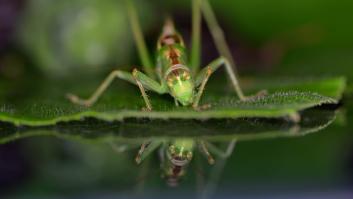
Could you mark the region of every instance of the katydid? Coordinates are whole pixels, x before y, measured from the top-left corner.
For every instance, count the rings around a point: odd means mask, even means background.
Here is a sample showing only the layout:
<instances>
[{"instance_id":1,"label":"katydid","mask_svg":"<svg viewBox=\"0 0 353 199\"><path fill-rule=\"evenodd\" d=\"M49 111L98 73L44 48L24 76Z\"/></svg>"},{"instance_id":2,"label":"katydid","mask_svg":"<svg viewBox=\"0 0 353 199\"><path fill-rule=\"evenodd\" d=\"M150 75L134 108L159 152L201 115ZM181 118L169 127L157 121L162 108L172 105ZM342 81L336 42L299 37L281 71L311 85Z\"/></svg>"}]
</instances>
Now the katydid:
<instances>
[{"instance_id":1,"label":"katydid","mask_svg":"<svg viewBox=\"0 0 353 199\"><path fill-rule=\"evenodd\" d=\"M152 107L150 100L146 93L146 89L161 94L170 94L174 99L176 105L191 106L196 110L200 110L199 103L208 80L213 72L224 65L236 93L240 100L246 100L238 81L235 72L235 63L225 40L224 35L217 21L213 11L207 0L192 0L192 41L190 61L187 60L186 47L182 37L176 30L173 21L168 18L165 23L157 43L157 58L155 66L152 62L143 37L138 18L137 13L131 0L126 0L127 9L135 42L137 45L138 51L143 67L144 73L135 68L131 73L119 70L112 71L89 99L82 99L75 95L71 94L67 94L68 99L73 103L86 106L90 106L94 104L105 91L115 78L119 78L130 82L138 86L146 105L144 110L151 111ZM209 27L217 49L221 56L210 63L202 69L200 69L201 27L201 18L202 14Z\"/></svg>"},{"instance_id":2,"label":"katydid","mask_svg":"<svg viewBox=\"0 0 353 199\"><path fill-rule=\"evenodd\" d=\"M205 140L201 139L186 138L166 139L160 139L156 138L151 140L145 140L141 146L139 150L135 159L136 163L139 164L149 156L153 152L159 148L159 154L161 163L162 175L165 179L168 185L172 186L176 186L179 182L182 177L186 174L186 169L189 165L194 155L194 148L198 148L201 153L207 158L209 164L214 164L215 160L213 156L214 155L221 159L225 160L233 153L236 143L235 139L230 140L224 151L215 145ZM113 149L119 153L124 151L128 148L125 146L117 146L115 142L110 142Z\"/></svg>"},{"instance_id":3,"label":"katydid","mask_svg":"<svg viewBox=\"0 0 353 199\"><path fill-rule=\"evenodd\" d=\"M160 36L157 42L157 57L156 64L153 65L142 34L138 19L137 13L131 0L126 0L126 4L134 38L143 67L144 73L137 69L133 69L132 73L119 70L112 71L89 99L81 99L75 95L69 93L67 96L72 102L80 105L89 106L93 105L110 85L114 79L119 78L130 82L138 86L146 105L145 111L152 111L152 106L145 90L153 91L159 94L170 94L174 99L176 105L191 106L196 110L200 110L199 102L205 89L208 80L213 72L222 66L224 66L234 89L240 100L246 100L238 81L235 72L235 63L225 40L224 35L207 0L192 0L192 22L191 51L190 60L187 59L186 48L182 37L176 30L173 22L169 17L165 22ZM160 154L165 177L170 185L175 185L178 181L180 177L184 175L186 166L189 164L193 156L193 151L196 146L200 149L201 153L207 157L209 163L213 164L214 160L211 154L212 153L225 159L231 154L235 145L235 139L229 143L227 151L223 152L214 145L203 140L196 140L184 138L177 138L170 141L157 139L150 141L145 141L141 146L136 158L136 162L139 163L160 146ZM200 69L201 30L201 18L202 14L208 26L220 56L202 69Z\"/></svg>"}]
</instances>

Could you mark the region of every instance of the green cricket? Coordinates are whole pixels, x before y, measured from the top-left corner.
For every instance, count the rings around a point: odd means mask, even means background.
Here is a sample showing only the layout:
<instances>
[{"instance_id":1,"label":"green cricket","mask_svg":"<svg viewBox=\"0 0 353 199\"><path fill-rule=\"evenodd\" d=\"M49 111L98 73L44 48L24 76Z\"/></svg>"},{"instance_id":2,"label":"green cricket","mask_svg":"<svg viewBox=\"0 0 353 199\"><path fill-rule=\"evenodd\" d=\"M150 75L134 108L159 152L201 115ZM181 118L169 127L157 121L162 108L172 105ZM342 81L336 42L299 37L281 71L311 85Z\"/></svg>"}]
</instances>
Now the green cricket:
<instances>
[{"instance_id":1,"label":"green cricket","mask_svg":"<svg viewBox=\"0 0 353 199\"><path fill-rule=\"evenodd\" d=\"M153 152L159 148L159 158L161 162L162 177L166 180L166 182L169 186L174 187L178 185L180 180L186 173L186 169L190 163L194 155L194 148L198 148L201 154L206 157L209 164L211 165L215 164L215 160L213 156L214 155L221 159L226 160L233 153L236 143L236 139L230 140L225 149L221 149L221 148L205 140L199 139L197 140L189 138L179 138L170 140L168 139L160 139L156 138L156 139L145 140L142 144L139 150L135 159L136 163L139 164L149 156ZM119 153L125 152L130 146L124 145L118 145L114 142L110 142L112 149Z\"/></svg>"},{"instance_id":2,"label":"green cricket","mask_svg":"<svg viewBox=\"0 0 353 199\"><path fill-rule=\"evenodd\" d=\"M174 99L176 105L189 106L198 111L203 110L208 105L199 106L199 103L208 81L212 73L222 66L224 66L235 91L241 101L249 99L243 93L235 73L235 64L221 28L209 3L207 0L192 0L192 22L191 51L190 60L187 59L187 50L182 37L177 31L172 20L167 18L163 27L162 32L157 42L157 57L155 66L152 62L144 40L136 10L131 0L126 0L127 9L134 38L142 64L144 73L135 68L131 73L119 70L113 70L89 99L82 99L77 96L69 93L66 97L73 103L85 106L92 106L99 98L116 78L122 79L138 86L146 105L144 111L152 111L152 106L146 92L148 90L161 94L170 94ZM226 152L223 152L214 145L204 140L200 140L176 138L171 141L163 141L157 140L144 142L141 146L136 158L136 162L139 163L155 149L161 145L161 157L165 177L169 185L176 185L180 177L184 175L184 170L192 159L195 146L198 146L202 154L206 156L210 164L214 164L214 159L207 148L210 148L212 153L224 158L228 157L233 150L235 144L235 140L231 141ZM201 28L201 17L203 16L208 26L220 56L205 67L200 70ZM259 92L256 96L265 94L263 92Z\"/></svg>"},{"instance_id":3,"label":"green cricket","mask_svg":"<svg viewBox=\"0 0 353 199\"><path fill-rule=\"evenodd\" d=\"M152 107L151 103L146 93L146 89L161 94L170 94L174 99L176 105L191 106L196 110L200 110L199 103L208 80L213 72L224 65L236 93L240 100L246 100L238 81L235 72L235 63L225 39L223 32L218 23L211 7L207 0L192 0L192 22L191 53L189 63L187 57L187 50L182 37L176 30L173 22L169 17L165 22L160 36L157 42L157 57L155 66L152 62L144 40L136 10L131 0L126 0L129 18L135 42L137 46L139 55L143 66L144 73L135 68L131 73L119 70L112 71L89 99L82 99L75 95L71 94L67 94L67 98L73 103L85 106L92 106L99 98L116 78L122 79L138 86L146 105L144 110L151 111ZM204 18L207 23L218 51L219 51L220 57L216 59L200 70L201 26L201 14L203 14Z\"/></svg>"}]
</instances>

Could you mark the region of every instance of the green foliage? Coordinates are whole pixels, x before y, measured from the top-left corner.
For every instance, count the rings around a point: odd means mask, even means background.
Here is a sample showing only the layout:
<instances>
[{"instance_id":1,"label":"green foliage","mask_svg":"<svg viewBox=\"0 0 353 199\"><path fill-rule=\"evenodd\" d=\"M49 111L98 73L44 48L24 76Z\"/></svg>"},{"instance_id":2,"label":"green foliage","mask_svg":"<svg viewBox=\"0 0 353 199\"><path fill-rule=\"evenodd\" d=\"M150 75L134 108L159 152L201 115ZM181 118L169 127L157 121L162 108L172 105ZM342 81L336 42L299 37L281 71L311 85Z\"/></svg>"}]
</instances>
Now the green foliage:
<instances>
[{"instance_id":1,"label":"green foliage","mask_svg":"<svg viewBox=\"0 0 353 199\"><path fill-rule=\"evenodd\" d=\"M324 104L329 104L336 103L340 98L345 86L345 81L342 77L324 80L283 83L276 90L276 84L270 86L273 81L266 83L254 83L257 87L268 86L270 94L263 97L255 98L245 102L239 101L232 90L219 82L211 81L210 86L200 104L211 104L211 108L200 112L196 111L189 107L175 107L174 103L171 97L167 95L159 96L161 95L151 94L151 99L154 110L151 112L140 111L145 106L137 87L121 81L116 82L93 107L87 108L72 104L64 97L66 92L72 92L77 93L81 96L89 96L94 90L98 83L86 82L82 80L52 82L42 79L20 82L17 84L11 83L4 83L0 95L1 100L0 115L1 120L13 123L17 125L29 125L34 126L55 124L64 121L79 120L89 117L110 121L132 118L171 119L197 119L244 118L265 117L269 118L286 116L294 114L298 111ZM260 90L253 87L254 90Z\"/></svg>"},{"instance_id":2,"label":"green foliage","mask_svg":"<svg viewBox=\"0 0 353 199\"><path fill-rule=\"evenodd\" d=\"M129 144L138 146L145 138L164 139L172 139L176 137L189 137L197 139L204 139L213 142L226 142L233 139L240 141L270 138L301 136L318 131L329 125L335 118L335 111L310 109L302 112L302 119L300 123L293 123L283 118L261 119L257 118L249 119L212 119L205 121L200 120L178 119L172 119L168 120L160 119L149 120L133 119L128 119L124 121L118 121L110 122L89 118L81 121L61 122L54 126L34 127L19 128L12 124L8 123L1 123L0 144L6 143L17 139L35 136L55 136L60 138L93 142L109 142Z\"/></svg>"}]
</instances>

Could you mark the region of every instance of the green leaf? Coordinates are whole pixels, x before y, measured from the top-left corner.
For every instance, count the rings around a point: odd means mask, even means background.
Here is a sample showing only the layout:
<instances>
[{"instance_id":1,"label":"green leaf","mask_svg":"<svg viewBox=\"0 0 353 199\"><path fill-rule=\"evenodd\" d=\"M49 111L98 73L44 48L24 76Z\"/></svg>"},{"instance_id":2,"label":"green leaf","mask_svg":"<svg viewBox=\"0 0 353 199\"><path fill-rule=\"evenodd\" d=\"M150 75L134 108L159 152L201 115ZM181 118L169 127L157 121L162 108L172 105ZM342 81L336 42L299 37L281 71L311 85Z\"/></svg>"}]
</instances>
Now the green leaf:
<instances>
[{"instance_id":1,"label":"green leaf","mask_svg":"<svg viewBox=\"0 0 353 199\"><path fill-rule=\"evenodd\" d=\"M66 92L73 92L86 97L90 95L96 88L100 81L89 81L79 80L54 82L42 79L31 79L27 81L19 82L6 82L2 84L0 96L0 120L13 123L17 125L29 125L33 126L52 125L63 121L80 120L84 118L91 117L102 120L110 121L117 120L121 121L128 118L173 119L199 119L244 118L265 117L270 118L287 116L308 108L325 104L335 104L340 98L345 86L345 82L344 78L335 78L316 81L312 80L299 82L300 81L285 83L283 80L281 84L274 84L272 80L267 83L252 83L263 89L269 88L269 95L244 102L238 100L231 88L230 90L228 84L223 84L215 79L210 82L203 98L201 104L212 104L211 108L200 112L192 110L190 107L175 107L173 99L168 95L161 96L151 93L150 97L154 108L153 112L148 112L140 111L144 104L139 92L138 88L125 82L117 80L93 107L87 108L72 104L64 97Z\"/></svg>"},{"instance_id":2,"label":"green leaf","mask_svg":"<svg viewBox=\"0 0 353 199\"><path fill-rule=\"evenodd\" d=\"M184 137L207 140L213 142L225 142L235 139L238 141L262 139L269 138L302 136L307 134L316 132L326 127L334 121L336 115L335 111L329 110L307 109L301 114L302 120L298 123L290 122L282 118L262 119L258 118L238 119L213 119L205 121L198 120L178 119L167 120L159 119L152 120L130 119L121 122L119 121L109 122L92 118L88 118L82 121L61 122L54 126L34 127L18 127L10 123L0 123L0 145L17 139L35 136L54 136L60 138L79 141L98 142L111 142L129 144L138 144L147 139L172 139L176 137Z\"/></svg>"},{"instance_id":3,"label":"green leaf","mask_svg":"<svg viewBox=\"0 0 353 199\"><path fill-rule=\"evenodd\" d=\"M292 90L303 92L311 92L318 93L322 95L336 99L341 99L344 92L346 88L346 78L342 77L335 77L337 78L332 78L310 79L303 79L298 84L298 80L296 79L285 78L279 79L278 78L271 81L265 80L258 80L255 85L249 86L249 89L254 90L254 91L261 88L260 86L265 88L271 92L275 92L280 90L283 91L294 91Z\"/></svg>"}]
</instances>

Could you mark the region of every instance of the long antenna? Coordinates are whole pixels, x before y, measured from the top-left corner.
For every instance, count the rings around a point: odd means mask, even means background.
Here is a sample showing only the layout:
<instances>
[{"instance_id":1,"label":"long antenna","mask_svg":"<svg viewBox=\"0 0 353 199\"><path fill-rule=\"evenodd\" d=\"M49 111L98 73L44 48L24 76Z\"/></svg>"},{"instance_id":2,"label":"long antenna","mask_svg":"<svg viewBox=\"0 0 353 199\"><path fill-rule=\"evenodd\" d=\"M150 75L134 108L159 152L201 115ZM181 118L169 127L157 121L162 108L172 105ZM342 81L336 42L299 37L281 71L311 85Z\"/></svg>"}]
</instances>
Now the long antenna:
<instances>
[{"instance_id":1,"label":"long antenna","mask_svg":"<svg viewBox=\"0 0 353 199\"><path fill-rule=\"evenodd\" d=\"M155 74L153 68L153 64L144 39L140 25L135 7L134 3L133 5L133 0L125 0L125 3L127 7L128 16L133 34L138 50L139 55L144 68L146 73L151 77L155 77Z\"/></svg>"},{"instance_id":2,"label":"long antenna","mask_svg":"<svg viewBox=\"0 0 353 199\"><path fill-rule=\"evenodd\" d=\"M202 0L202 4L201 6L203 15L208 26L215 43L216 47L219 52L221 56L225 57L228 61L230 65L230 67L226 66L226 69L230 71L229 72L230 74L234 74L234 78L238 79L237 77L236 64L230 50L228 45L227 44L224 33L219 24L212 8L208 1L209 0ZM245 97L239 83L235 85L234 85L238 94L240 99L244 101Z\"/></svg>"}]
</instances>

